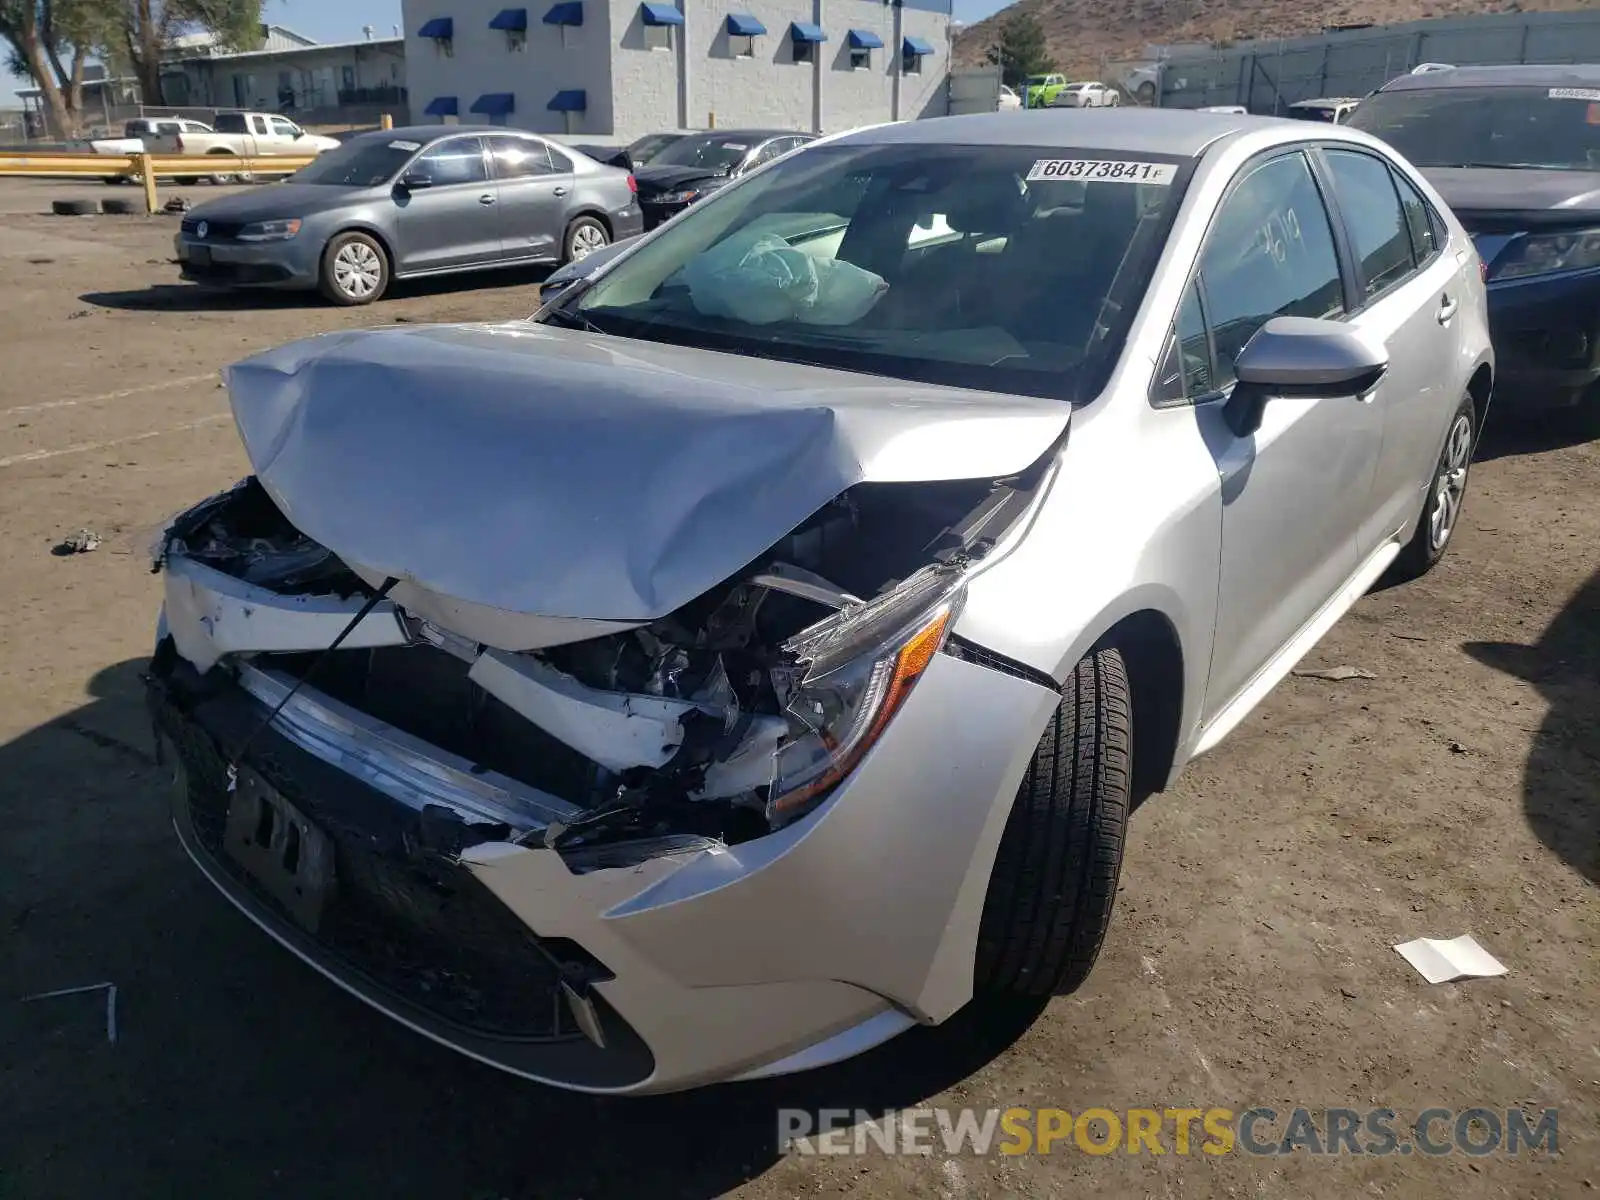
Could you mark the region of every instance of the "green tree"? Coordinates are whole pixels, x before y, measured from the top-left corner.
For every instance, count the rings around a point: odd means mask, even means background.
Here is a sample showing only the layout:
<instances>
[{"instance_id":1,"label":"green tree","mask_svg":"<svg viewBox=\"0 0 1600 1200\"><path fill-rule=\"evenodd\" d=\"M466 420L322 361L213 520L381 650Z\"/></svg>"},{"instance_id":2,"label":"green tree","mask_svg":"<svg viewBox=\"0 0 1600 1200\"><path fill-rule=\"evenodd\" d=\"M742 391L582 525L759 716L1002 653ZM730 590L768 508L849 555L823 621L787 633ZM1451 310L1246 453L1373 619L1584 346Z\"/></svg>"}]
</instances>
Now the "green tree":
<instances>
[{"instance_id":1,"label":"green tree","mask_svg":"<svg viewBox=\"0 0 1600 1200\"><path fill-rule=\"evenodd\" d=\"M1049 51L1043 30L1037 19L1030 13L1018 12L1005 20L1001 26L999 42L987 50L988 62L1001 66L1003 82L1017 88L1027 76L1047 73L1055 70L1055 62Z\"/></svg>"},{"instance_id":2,"label":"green tree","mask_svg":"<svg viewBox=\"0 0 1600 1200\"><path fill-rule=\"evenodd\" d=\"M197 30L213 31L228 49L254 49L260 47L263 0L0 0L0 38L6 45L11 69L31 76L40 89L50 134L61 138L75 132L82 118L82 85L86 61L93 57L106 65L109 73L131 72L138 80L143 101L148 104L162 104L161 60L176 35Z\"/></svg>"},{"instance_id":3,"label":"green tree","mask_svg":"<svg viewBox=\"0 0 1600 1200\"><path fill-rule=\"evenodd\" d=\"M82 0L102 11L107 35L104 51L109 58L124 61L138 80L145 103L162 104L161 60L175 35L202 29L217 34L223 46L231 50L258 49L262 41L261 18L265 0Z\"/></svg>"},{"instance_id":4,"label":"green tree","mask_svg":"<svg viewBox=\"0 0 1600 1200\"><path fill-rule=\"evenodd\" d=\"M47 126L52 136L65 137L75 131L81 118L83 81L87 59L95 52L104 29L97 0L0 0L0 37L6 44L6 64L13 73L29 75L39 87Z\"/></svg>"}]
</instances>

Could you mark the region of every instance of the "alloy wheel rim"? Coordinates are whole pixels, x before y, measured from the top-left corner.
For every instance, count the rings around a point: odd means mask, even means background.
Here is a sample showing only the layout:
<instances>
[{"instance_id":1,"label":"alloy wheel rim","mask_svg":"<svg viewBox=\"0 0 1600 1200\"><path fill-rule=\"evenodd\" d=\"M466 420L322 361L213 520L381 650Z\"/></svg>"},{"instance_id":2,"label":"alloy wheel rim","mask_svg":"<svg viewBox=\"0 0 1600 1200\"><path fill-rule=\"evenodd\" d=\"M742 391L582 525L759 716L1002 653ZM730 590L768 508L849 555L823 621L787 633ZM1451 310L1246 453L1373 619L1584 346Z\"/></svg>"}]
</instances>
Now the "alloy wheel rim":
<instances>
[{"instance_id":1,"label":"alloy wheel rim","mask_svg":"<svg viewBox=\"0 0 1600 1200\"><path fill-rule=\"evenodd\" d=\"M370 296L377 288L381 272L381 265L375 250L363 243L355 242L342 247L335 256L334 267L335 284L345 295L358 299Z\"/></svg>"},{"instance_id":2,"label":"alloy wheel rim","mask_svg":"<svg viewBox=\"0 0 1600 1200\"><path fill-rule=\"evenodd\" d=\"M1471 420L1464 414L1458 414L1447 437L1433 488L1433 502L1429 514L1430 546L1436 552L1442 549L1452 535L1462 506L1471 454Z\"/></svg>"},{"instance_id":3,"label":"alloy wheel rim","mask_svg":"<svg viewBox=\"0 0 1600 1200\"><path fill-rule=\"evenodd\" d=\"M584 225L574 232L572 248L572 259L577 262L607 245L605 234L598 227L591 225Z\"/></svg>"}]
</instances>

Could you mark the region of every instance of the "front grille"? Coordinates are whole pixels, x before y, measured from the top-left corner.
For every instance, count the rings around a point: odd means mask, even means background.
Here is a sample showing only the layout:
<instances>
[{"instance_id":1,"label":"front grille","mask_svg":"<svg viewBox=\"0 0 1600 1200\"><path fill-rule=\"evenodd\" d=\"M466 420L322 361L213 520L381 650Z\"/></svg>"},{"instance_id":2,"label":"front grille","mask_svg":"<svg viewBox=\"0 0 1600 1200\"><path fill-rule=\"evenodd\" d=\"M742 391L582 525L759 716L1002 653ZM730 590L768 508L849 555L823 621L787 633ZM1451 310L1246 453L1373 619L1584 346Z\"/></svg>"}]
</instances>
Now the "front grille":
<instances>
[{"instance_id":1,"label":"front grille","mask_svg":"<svg viewBox=\"0 0 1600 1200\"><path fill-rule=\"evenodd\" d=\"M182 219L181 229L184 234L200 239L199 226L203 223L207 225L207 230L203 240L208 241L232 240L244 226L239 222L221 221L204 217L189 216Z\"/></svg>"},{"instance_id":2,"label":"front grille","mask_svg":"<svg viewBox=\"0 0 1600 1200\"><path fill-rule=\"evenodd\" d=\"M344 793L369 791L360 783L313 759L269 731L255 738L247 765L327 834L334 849L334 888L315 935L318 944L338 965L441 1020L483 1037L523 1041L569 1041L584 1038L558 988L562 965L590 979L607 977L603 967L566 940L541 941L462 866L428 849L416 814L372 792L390 820L384 826L359 827L349 819L348 793L335 804L328 788ZM157 729L176 751L188 778L183 802L196 839L229 877L288 925L294 919L223 847L229 800L224 744L238 745L251 731L260 706L240 702L243 693L198 701L192 712L179 705L162 679L151 677L150 702Z\"/></svg>"}]
</instances>

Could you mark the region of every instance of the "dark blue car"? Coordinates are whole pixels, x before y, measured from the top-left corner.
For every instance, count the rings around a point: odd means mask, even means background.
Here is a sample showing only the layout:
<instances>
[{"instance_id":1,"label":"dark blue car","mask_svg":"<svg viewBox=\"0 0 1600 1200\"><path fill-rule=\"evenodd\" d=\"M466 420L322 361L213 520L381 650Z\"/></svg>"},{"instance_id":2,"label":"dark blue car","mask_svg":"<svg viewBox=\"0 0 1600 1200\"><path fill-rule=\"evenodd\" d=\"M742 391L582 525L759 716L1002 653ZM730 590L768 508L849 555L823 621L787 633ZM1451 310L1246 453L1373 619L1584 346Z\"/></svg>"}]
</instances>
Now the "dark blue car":
<instances>
[{"instance_id":1,"label":"dark blue car","mask_svg":"<svg viewBox=\"0 0 1600 1200\"><path fill-rule=\"evenodd\" d=\"M1424 171L1473 237L1486 270L1490 322L1497 360L1496 409L1522 412L1600 401L1600 65L1520 65L1460 68L1398 78L1364 101L1348 123L1387 141Z\"/></svg>"}]
</instances>

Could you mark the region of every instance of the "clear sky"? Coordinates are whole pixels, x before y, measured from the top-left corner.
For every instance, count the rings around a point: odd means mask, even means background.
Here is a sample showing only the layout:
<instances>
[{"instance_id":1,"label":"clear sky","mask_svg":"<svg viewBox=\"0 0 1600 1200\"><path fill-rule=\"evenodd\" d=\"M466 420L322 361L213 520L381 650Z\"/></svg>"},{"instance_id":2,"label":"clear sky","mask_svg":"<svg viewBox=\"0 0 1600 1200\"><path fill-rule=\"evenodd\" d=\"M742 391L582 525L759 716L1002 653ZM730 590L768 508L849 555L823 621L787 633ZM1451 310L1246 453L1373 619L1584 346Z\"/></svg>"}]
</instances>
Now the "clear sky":
<instances>
[{"instance_id":1,"label":"clear sky","mask_svg":"<svg viewBox=\"0 0 1600 1200\"><path fill-rule=\"evenodd\" d=\"M321 42L353 41L361 38L363 25L372 24L378 36L391 36L393 26L401 23L401 0L266 0L263 16L264 21L282 25ZM1008 0L954 0L954 14L957 20L972 23L1003 7ZM10 102L15 87L25 86L28 81L10 77L0 79L0 103Z\"/></svg>"}]
</instances>

